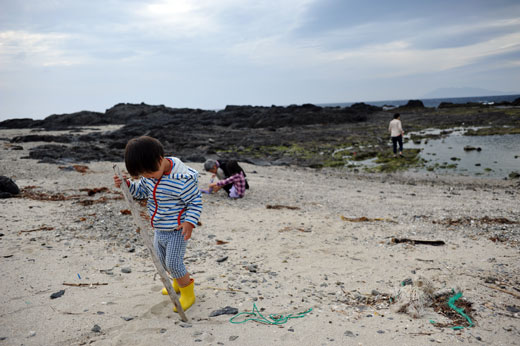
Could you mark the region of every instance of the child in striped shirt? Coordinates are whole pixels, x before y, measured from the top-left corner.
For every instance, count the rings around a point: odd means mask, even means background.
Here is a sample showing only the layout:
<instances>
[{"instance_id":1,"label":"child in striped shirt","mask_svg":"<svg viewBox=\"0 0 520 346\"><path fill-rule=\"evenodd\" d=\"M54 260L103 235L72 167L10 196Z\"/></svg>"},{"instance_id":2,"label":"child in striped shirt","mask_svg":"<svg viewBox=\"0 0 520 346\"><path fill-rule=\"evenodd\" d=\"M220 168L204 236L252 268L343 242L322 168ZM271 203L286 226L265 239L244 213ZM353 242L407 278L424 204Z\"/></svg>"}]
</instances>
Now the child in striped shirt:
<instances>
[{"instance_id":1,"label":"child in striped shirt","mask_svg":"<svg viewBox=\"0 0 520 346\"><path fill-rule=\"evenodd\" d=\"M198 188L198 172L187 166L176 157L165 157L163 146L158 140L147 136L143 136L129 140L125 150L125 165L131 176L136 178L140 176L138 180L125 180L134 198L148 200L147 207L151 220L151 225L154 229L154 248L162 264L174 279L172 285L176 292L181 294L179 301L185 311L195 302L194 287L194 281L190 276L184 265L184 257L187 241L191 236L193 228L197 225L202 211L202 201L201 194ZM114 175L115 186L119 188L122 181ZM168 294L165 288L162 292Z\"/></svg>"}]
</instances>

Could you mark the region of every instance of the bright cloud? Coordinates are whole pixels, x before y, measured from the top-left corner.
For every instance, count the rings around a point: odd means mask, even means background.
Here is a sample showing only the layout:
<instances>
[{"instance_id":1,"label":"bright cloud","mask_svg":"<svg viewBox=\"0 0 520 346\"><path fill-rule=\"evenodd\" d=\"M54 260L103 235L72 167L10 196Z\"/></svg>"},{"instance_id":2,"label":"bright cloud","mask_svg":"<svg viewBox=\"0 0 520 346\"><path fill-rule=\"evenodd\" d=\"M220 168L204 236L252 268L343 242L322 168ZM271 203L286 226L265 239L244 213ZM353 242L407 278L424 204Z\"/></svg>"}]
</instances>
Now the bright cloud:
<instances>
[{"instance_id":1,"label":"bright cloud","mask_svg":"<svg viewBox=\"0 0 520 346\"><path fill-rule=\"evenodd\" d=\"M5 66L17 64L21 62L32 65L49 66L68 66L83 63L82 57L71 55L64 47L67 41L74 39L71 35L60 33L51 33L45 34L20 31L6 31L0 33L0 59L1 65Z\"/></svg>"}]
</instances>

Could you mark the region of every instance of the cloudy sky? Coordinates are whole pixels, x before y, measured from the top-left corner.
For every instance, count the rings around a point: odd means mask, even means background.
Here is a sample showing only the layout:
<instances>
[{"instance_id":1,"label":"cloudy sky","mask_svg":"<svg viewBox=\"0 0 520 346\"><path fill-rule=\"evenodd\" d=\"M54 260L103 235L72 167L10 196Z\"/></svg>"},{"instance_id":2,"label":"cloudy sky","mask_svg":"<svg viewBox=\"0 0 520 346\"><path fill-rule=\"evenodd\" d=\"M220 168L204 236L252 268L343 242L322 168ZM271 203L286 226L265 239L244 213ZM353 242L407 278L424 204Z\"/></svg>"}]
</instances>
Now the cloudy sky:
<instances>
[{"instance_id":1,"label":"cloudy sky","mask_svg":"<svg viewBox=\"0 0 520 346\"><path fill-rule=\"evenodd\" d=\"M162 104L171 107L218 109L230 104L255 105L349 102L421 98L436 89L471 87L507 93L520 93L520 1L516 0L401 0L397 1L379 0L128 0L0 0L0 120L19 117L42 118L51 114L70 113L82 110L103 111L120 102Z\"/></svg>"}]
</instances>

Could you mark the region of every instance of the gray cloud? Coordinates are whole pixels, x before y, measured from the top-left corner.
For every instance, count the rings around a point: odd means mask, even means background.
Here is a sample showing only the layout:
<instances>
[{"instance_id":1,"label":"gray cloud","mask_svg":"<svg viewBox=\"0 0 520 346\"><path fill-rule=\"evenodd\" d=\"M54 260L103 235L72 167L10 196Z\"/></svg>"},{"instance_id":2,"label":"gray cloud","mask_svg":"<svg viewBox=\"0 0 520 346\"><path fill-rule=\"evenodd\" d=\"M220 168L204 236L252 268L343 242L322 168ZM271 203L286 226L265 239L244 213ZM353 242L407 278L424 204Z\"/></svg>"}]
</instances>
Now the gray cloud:
<instances>
[{"instance_id":1,"label":"gray cloud","mask_svg":"<svg viewBox=\"0 0 520 346\"><path fill-rule=\"evenodd\" d=\"M448 86L463 78L476 87L499 90L514 90L515 77L519 74L520 8L516 1L491 1L476 0L423 2L417 1L274 0L258 1L230 0L147 0L40 1L36 0L14 1L0 0L0 118L19 116L42 116L85 109L102 111L118 102L144 102L186 107L219 108L229 104L283 104L313 102L317 103L417 97L432 89Z\"/></svg>"}]
</instances>

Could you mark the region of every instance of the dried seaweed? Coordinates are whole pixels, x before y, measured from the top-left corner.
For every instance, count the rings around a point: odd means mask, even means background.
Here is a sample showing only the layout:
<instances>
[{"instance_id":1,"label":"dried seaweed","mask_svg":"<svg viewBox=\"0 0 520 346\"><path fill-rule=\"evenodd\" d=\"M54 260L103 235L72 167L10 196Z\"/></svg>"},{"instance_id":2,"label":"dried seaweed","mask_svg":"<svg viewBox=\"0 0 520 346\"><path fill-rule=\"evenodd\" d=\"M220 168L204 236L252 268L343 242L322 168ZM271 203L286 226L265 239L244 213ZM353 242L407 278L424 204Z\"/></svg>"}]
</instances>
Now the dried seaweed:
<instances>
[{"instance_id":1,"label":"dried seaweed","mask_svg":"<svg viewBox=\"0 0 520 346\"><path fill-rule=\"evenodd\" d=\"M43 201L60 201L76 199L80 197L76 195L72 196L66 196L61 193L57 193L51 194L44 192L37 192L33 190L37 188L36 186L27 186L29 187L22 188L20 197L24 198Z\"/></svg>"},{"instance_id":2,"label":"dried seaweed","mask_svg":"<svg viewBox=\"0 0 520 346\"><path fill-rule=\"evenodd\" d=\"M433 298L432 307L435 312L446 317L452 321L448 322L442 323L437 322L433 325L440 328L449 328L459 326L465 326L468 322L465 317L464 317L457 312L451 308L449 306L445 296ZM474 316L472 314L472 303L464 299L460 299L456 301L456 306L463 309L465 314L474 322L475 322Z\"/></svg>"},{"instance_id":3,"label":"dried seaweed","mask_svg":"<svg viewBox=\"0 0 520 346\"><path fill-rule=\"evenodd\" d=\"M47 231L54 230L54 227L46 226L41 226L40 228L29 230L23 230L19 232L20 234L23 233L27 233L41 231Z\"/></svg>"},{"instance_id":4,"label":"dried seaweed","mask_svg":"<svg viewBox=\"0 0 520 346\"><path fill-rule=\"evenodd\" d=\"M100 188L95 188L91 189L87 188L80 189L80 191L86 191L88 195L88 196L92 196L98 193L107 192L110 190L106 187L102 187Z\"/></svg>"},{"instance_id":5,"label":"dried seaweed","mask_svg":"<svg viewBox=\"0 0 520 346\"><path fill-rule=\"evenodd\" d=\"M344 221L355 222L366 222L383 221L396 223L396 221L390 219L382 218L369 218L365 217L351 218L343 216L341 216L341 219Z\"/></svg>"},{"instance_id":6,"label":"dried seaweed","mask_svg":"<svg viewBox=\"0 0 520 346\"><path fill-rule=\"evenodd\" d=\"M277 205L266 205L266 208L269 209L284 209L295 210L299 210L302 208L293 206Z\"/></svg>"},{"instance_id":7,"label":"dried seaweed","mask_svg":"<svg viewBox=\"0 0 520 346\"><path fill-rule=\"evenodd\" d=\"M445 219L438 221L432 221L432 223L437 224L441 224L449 226L457 226L468 225L473 223L488 224L517 224L520 222L501 217L492 218L487 216L480 218L475 218L467 217L456 219Z\"/></svg>"}]
</instances>

